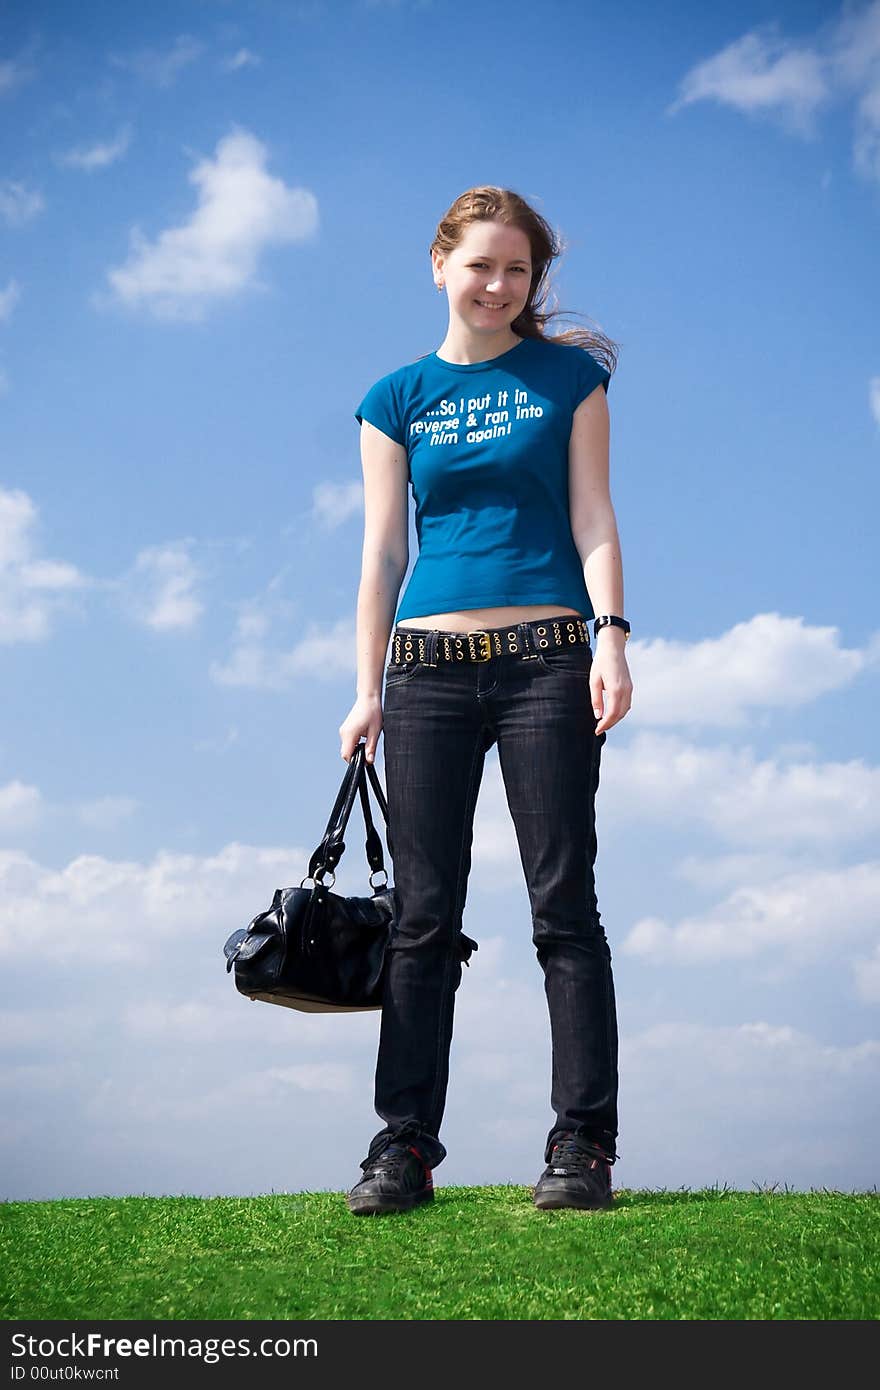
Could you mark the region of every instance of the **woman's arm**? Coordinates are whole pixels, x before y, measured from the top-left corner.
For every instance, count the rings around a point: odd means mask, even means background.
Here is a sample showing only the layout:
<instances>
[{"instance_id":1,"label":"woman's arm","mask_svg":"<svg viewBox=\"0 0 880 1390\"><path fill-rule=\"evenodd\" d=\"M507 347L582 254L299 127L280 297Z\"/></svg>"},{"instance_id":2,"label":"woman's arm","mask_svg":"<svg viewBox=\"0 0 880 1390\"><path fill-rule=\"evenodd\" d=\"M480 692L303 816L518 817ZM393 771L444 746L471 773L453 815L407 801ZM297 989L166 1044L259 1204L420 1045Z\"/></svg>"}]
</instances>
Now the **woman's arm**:
<instances>
[{"instance_id":1,"label":"woman's arm","mask_svg":"<svg viewBox=\"0 0 880 1390\"><path fill-rule=\"evenodd\" d=\"M361 424L361 454L364 483L365 517L361 576L357 601L357 700L340 729L342 758L348 762L362 736L366 736L366 758L372 762L382 724L381 693L384 665L400 587L408 566L408 462L406 449L366 420Z\"/></svg>"},{"instance_id":2,"label":"woman's arm","mask_svg":"<svg viewBox=\"0 0 880 1390\"><path fill-rule=\"evenodd\" d=\"M609 471L610 418L605 390L598 385L574 412L569 448L569 495L572 533L584 568L585 581L595 614L624 615L624 590L620 540L610 492ZM603 691L608 703L596 733L602 733L623 718L631 707L632 683L624 652L625 632L612 624L599 629L590 684L595 714L603 714Z\"/></svg>"}]
</instances>

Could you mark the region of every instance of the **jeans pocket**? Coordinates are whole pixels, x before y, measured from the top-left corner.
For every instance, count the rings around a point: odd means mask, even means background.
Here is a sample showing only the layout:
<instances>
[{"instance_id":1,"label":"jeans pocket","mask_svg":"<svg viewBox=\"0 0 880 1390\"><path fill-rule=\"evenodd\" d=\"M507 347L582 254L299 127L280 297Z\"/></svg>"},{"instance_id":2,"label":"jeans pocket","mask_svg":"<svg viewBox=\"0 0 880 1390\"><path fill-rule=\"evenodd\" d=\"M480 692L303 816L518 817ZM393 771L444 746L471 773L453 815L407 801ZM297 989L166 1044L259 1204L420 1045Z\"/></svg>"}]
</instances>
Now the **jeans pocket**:
<instances>
[{"instance_id":1,"label":"jeans pocket","mask_svg":"<svg viewBox=\"0 0 880 1390\"><path fill-rule=\"evenodd\" d=\"M589 676L593 657L591 646L586 643L574 643L568 646L538 651L538 664L545 671L582 678Z\"/></svg>"},{"instance_id":2,"label":"jeans pocket","mask_svg":"<svg viewBox=\"0 0 880 1390\"><path fill-rule=\"evenodd\" d=\"M385 681L386 689L395 687L406 683L413 678L420 667L423 663L416 661L415 662L389 663L385 670Z\"/></svg>"}]
</instances>

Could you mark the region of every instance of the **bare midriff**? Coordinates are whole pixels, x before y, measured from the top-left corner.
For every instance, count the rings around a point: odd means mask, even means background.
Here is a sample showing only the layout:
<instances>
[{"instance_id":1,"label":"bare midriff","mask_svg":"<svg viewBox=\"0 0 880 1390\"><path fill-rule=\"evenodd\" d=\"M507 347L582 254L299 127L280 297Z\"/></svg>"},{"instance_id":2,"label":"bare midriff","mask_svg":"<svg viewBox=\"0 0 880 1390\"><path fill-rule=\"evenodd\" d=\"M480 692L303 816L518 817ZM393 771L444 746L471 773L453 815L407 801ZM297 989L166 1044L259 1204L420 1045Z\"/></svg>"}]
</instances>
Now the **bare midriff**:
<instances>
[{"instance_id":1,"label":"bare midriff","mask_svg":"<svg viewBox=\"0 0 880 1390\"><path fill-rule=\"evenodd\" d=\"M467 610L435 614L402 620L395 625L399 629L438 629L443 631L466 633L510 625L518 622L535 620L566 614L580 616L579 610L564 606L543 604L512 607L501 607Z\"/></svg>"}]
</instances>

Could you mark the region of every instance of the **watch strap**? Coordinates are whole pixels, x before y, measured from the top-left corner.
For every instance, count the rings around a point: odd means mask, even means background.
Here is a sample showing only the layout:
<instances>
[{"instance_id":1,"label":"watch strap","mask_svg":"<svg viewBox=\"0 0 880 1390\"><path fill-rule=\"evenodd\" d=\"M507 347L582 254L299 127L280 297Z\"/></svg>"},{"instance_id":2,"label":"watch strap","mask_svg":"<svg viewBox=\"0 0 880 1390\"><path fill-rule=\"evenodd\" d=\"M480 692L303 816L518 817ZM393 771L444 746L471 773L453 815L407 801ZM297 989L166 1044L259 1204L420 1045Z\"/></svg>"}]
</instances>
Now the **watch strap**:
<instances>
[{"instance_id":1,"label":"watch strap","mask_svg":"<svg viewBox=\"0 0 880 1390\"><path fill-rule=\"evenodd\" d=\"M626 619L615 615L607 615L597 616L594 623L594 638L597 638L602 627L611 625L619 627L625 632L625 642L629 640L630 632L630 624Z\"/></svg>"}]
</instances>

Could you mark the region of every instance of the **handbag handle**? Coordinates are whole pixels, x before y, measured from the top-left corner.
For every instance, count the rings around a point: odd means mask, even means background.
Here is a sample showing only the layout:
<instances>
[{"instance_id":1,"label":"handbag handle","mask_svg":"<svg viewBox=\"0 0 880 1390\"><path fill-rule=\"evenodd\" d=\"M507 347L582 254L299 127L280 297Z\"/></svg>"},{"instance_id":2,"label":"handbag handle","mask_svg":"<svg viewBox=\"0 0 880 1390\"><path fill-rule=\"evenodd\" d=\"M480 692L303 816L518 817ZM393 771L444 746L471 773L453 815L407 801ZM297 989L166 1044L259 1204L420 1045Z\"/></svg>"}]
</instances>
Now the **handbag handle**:
<instances>
[{"instance_id":1,"label":"handbag handle","mask_svg":"<svg viewBox=\"0 0 880 1390\"><path fill-rule=\"evenodd\" d=\"M367 777L372 785L386 824L388 820L387 803L374 767L365 761L366 743L360 742L356 747L347 767L321 842L311 856L307 877L315 878L329 869L333 873L345 849L343 835L350 817L356 794L360 795L366 830L366 856L371 869L370 882L375 871L386 872L381 841L373 823L369 801Z\"/></svg>"}]
</instances>

